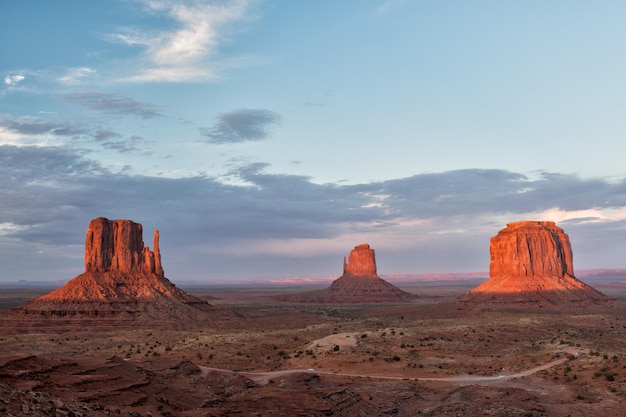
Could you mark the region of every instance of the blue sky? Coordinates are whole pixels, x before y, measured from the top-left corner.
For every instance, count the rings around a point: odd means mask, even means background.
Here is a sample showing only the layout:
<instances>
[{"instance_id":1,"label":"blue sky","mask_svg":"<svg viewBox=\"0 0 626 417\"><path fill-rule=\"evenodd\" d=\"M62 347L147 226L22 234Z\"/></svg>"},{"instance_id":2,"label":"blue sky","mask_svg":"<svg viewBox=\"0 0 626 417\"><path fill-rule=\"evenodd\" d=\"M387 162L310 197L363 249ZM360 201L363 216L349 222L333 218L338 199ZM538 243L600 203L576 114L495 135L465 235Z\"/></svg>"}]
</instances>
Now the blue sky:
<instances>
[{"instance_id":1,"label":"blue sky","mask_svg":"<svg viewBox=\"0 0 626 417\"><path fill-rule=\"evenodd\" d=\"M626 145L626 6L623 2L553 1L447 1L437 2L390 0L329 1L247 0L221 1L36 1L4 3L0 15L0 228L0 281L67 279L83 271L84 232L92 217L127 218L144 224L145 242L151 244L151 230L159 228L165 272L174 281L234 282L240 280L340 275L343 257L354 246L367 241L376 251L381 274L436 272L487 271L489 260L489 239L512 220L554 220L571 236L575 269L626 267L626 166L623 162Z\"/></svg>"}]
</instances>

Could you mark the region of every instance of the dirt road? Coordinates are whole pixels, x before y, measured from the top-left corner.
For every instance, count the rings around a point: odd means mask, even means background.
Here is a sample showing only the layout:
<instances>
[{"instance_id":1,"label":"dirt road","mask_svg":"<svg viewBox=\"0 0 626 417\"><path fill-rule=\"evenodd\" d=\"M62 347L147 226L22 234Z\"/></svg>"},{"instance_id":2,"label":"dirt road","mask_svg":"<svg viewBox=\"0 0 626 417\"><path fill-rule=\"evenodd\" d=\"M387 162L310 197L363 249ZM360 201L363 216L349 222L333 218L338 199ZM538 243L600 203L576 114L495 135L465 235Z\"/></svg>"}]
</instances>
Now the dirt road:
<instances>
[{"instance_id":1,"label":"dirt road","mask_svg":"<svg viewBox=\"0 0 626 417\"><path fill-rule=\"evenodd\" d=\"M250 379L260 385L266 385L271 380L283 376L300 373L306 373L322 375L342 376L345 377L402 380L410 379L420 381L433 381L459 383L468 384L489 382L504 381L517 378L526 377L536 373L566 362L568 359L564 357L530 369L511 374L503 374L492 376L461 375L448 377L424 377L392 376L365 374L346 373L334 371L325 371L310 369L294 369L263 372L244 372L199 366L204 376L210 371L229 373L237 373Z\"/></svg>"}]
</instances>

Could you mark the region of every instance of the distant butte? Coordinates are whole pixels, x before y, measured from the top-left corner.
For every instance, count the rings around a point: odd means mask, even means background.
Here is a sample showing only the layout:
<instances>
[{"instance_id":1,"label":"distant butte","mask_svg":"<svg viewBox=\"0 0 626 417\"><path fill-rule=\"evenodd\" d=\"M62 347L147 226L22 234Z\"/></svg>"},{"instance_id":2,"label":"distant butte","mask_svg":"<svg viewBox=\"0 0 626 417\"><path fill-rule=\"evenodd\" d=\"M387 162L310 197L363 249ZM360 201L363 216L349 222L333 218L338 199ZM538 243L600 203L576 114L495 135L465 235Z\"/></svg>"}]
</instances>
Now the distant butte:
<instances>
[{"instance_id":1,"label":"distant butte","mask_svg":"<svg viewBox=\"0 0 626 417\"><path fill-rule=\"evenodd\" d=\"M351 251L347 259L344 256L343 267L343 275L325 289L286 296L280 296L279 300L286 301L313 303L385 303L408 302L416 298L416 295L403 291L378 276L376 266L375 251L367 244L359 244Z\"/></svg>"},{"instance_id":2,"label":"distant butte","mask_svg":"<svg viewBox=\"0 0 626 417\"><path fill-rule=\"evenodd\" d=\"M85 272L72 279L64 286L30 302L14 311L31 316L56 317L98 317L132 319L141 317L160 320L188 318L203 319L208 318L207 314L215 314L220 310L178 288L164 276L159 249L159 231L154 231L154 252L145 246L142 237L142 225L129 220L111 220L101 217L91 221L86 232L85 249Z\"/></svg>"},{"instance_id":3,"label":"distant butte","mask_svg":"<svg viewBox=\"0 0 626 417\"><path fill-rule=\"evenodd\" d=\"M349 254L348 258L344 257L343 270L343 275L349 275L371 277L378 277L374 250L370 248L369 244L361 244L356 246Z\"/></svg>"},{"instance_id":4,"label":"distant butte","mask_svg":"<svg viewBox=\"0 0 626 417\"><path fill-rule=\"evenodd\" d=\"M595 304L609 300L608 297L586 284L578 280L574 275L572 251L568 235L552 221L521 221L509 224L490 240L490 278L478 286L458 298L460 302L481 304L485 307L495 304L511 305L516 304L535 304L539 306L548 305Z\"/></svg>"}]
</instances>

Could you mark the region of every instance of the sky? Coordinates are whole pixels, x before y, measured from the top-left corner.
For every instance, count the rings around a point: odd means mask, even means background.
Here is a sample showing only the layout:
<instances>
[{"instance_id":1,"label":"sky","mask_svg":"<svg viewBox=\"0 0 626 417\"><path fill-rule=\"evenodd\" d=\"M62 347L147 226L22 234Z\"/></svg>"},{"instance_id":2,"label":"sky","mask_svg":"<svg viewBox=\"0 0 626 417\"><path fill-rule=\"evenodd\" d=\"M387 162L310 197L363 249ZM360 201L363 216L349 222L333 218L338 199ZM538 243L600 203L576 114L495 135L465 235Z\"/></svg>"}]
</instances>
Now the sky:
<instances>
[{"instance_id":1,"label":"sky","mask_svg":"<svg viewBox=\"0 0 626 417\"><path fill-rule=\"evenodd\" d=\"M626 268L626 5L625 1L569 1L253 0L112 0L95 2L31 0L3 2L0 15L0 198L0 282L67 280L84 271L84 234L92 218L127 219L143 224L145 244L151 247L153 230L158 228L165 275L174 282L233 283L255 280L268 282L336 277L342 274L343 259L356 244L367 243L376 251L379 274L488 271L490 238L512 221L553 220L569 235L574 255L574 269Z\"/></svg>"}]
</instances>

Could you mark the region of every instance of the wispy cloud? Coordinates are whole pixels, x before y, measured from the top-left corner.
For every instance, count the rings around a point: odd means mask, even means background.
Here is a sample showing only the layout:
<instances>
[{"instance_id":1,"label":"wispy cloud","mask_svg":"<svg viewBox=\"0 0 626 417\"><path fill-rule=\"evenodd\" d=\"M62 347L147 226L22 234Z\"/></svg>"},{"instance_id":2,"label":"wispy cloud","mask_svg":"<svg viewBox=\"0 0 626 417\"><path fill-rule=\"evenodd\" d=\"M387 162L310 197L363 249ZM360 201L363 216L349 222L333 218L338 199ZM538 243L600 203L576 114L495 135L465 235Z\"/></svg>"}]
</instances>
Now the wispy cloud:
<instances>
[{"instance_id":1,"label":"wispy cloud","mask_svg":"<svg viewBox=\"0 0 626 417\"><path fill-rule=\"evenodd\" d=\"M152 0L146 0L144 3L149 13L163 15L174 21L175 28L158 31L143 31L137 28L128 28L110 37L116 41L132 46L143 48L140 66L137 73L125 78L130 81L141 82L185 82L209 80L217 78L217 65L213 61L221 44L226 39L229 26L246 18L252 0L235 0L227 2L216 1L208 2L187 1L183 2Z\"/></svg>"},{"instance_id":2,"label":"wispy cloud","mask_svg":"<svg viewBox=\"0 0 626 417\"><path fill-rule=\"evenodd\" d=\"M40 118L34 117L16 117L4 115L6 116L0 116L0 144L5 144L22 146L35 145L39 146L46 145L57 145L62 144L64 139L70 137L75 137L88 133L83 127L70 123L62 123L50 122Z\"/></svg>"},{"instance_id":3,"label":"wispy cloud","mask_svg":"<svg viewBox=\"0 0 626 417\"><path fill-rule=\"evenodd\" d=\"M586 209L572 210L564 210L558 207L552 207L542 212L537 216L537 220L545 220L559 222L566 222L571 224L601 223L605 222L626 221L626 207L620 207L616 208L612 207L594 207Z\"/></svg>"},{"instance_id":4,"label":"wispy cloud","mask_svg":"<svg viewBox=\"0 0 626 417\"><path fill-rule=\"evenodd\" d=\"M136 145L140 138L135 135L130 138L130 140L125 139L120 133L106 129L98 130L94 135L94 139L101 144L105 148L117 151L121 153L126 153L139 150Z\"/></svg>"},{"instance_id":5,"label":"wispy cloud","mask_svg":"<svg viewBox=\"0 0 626 417\"><path fill-rule=\"evenodd\" d=\"M200 129L201 134L207 138L205 142L217 144L238 143L250 141L258 141L268 138L270 133L271 128L280 122L281 118L279 114L269 110L263 109L240 109L230 112L221 114L217 117L216 123L213 127Z\"/></svg>"},{"instance_id":6,"label":"wispy cloud","mask_svg":"<svg viewBox=\"0 0 626 417\"><path fill-rule=\"evenodd\" d=\"M93 77L97 72L95 69L87 67L75 67L67 70L63 75L58 78L58 81L63 84L70 86L77 85L81 84Z\"/></svg>"},{"instance_id":7,"label":"wispy cloud","mask_svg":"<svg viewBox=\"0 0 626 417\"><path fill-rule=\"evenodd\" d=\"M17 85L25 79L25 76L22 74L16 74L14 75L7 75L4 77L4 81L5 85L11 86L15 86Z\"/></svg>"},{"instance_id":8,"label":"wispy cloud","mask_svg":"<svg viewBox=\"0 0 626 417\"><path fill-rule=\"evenodd\" d=\"M138 116L144 119L156 118L161 116L156 106L152 104L134 100L130 98L117 95L94 92L82 92L68 95L64 97L70 102L81 105L90 109L107 114L122 115L127 115Z\"/></svg>"},{"instance_id":9,"label":"wispy cloud","mask_svg":"<svg viewBox=\"0 0 626 417\"><path fill-rule=\"evenodd\" d=\"M84 145L94 144L100 147L124 153L139 150L137 143L142 140L139 136L134 135L127 139L121 134L111 129L104 128L90 129L81 124L66 122L53 122L37 117L15 117L6 115L0 117L0 145L10 145L24 147L61 147L78 141Z\"/></svg>"}]
</instances>

